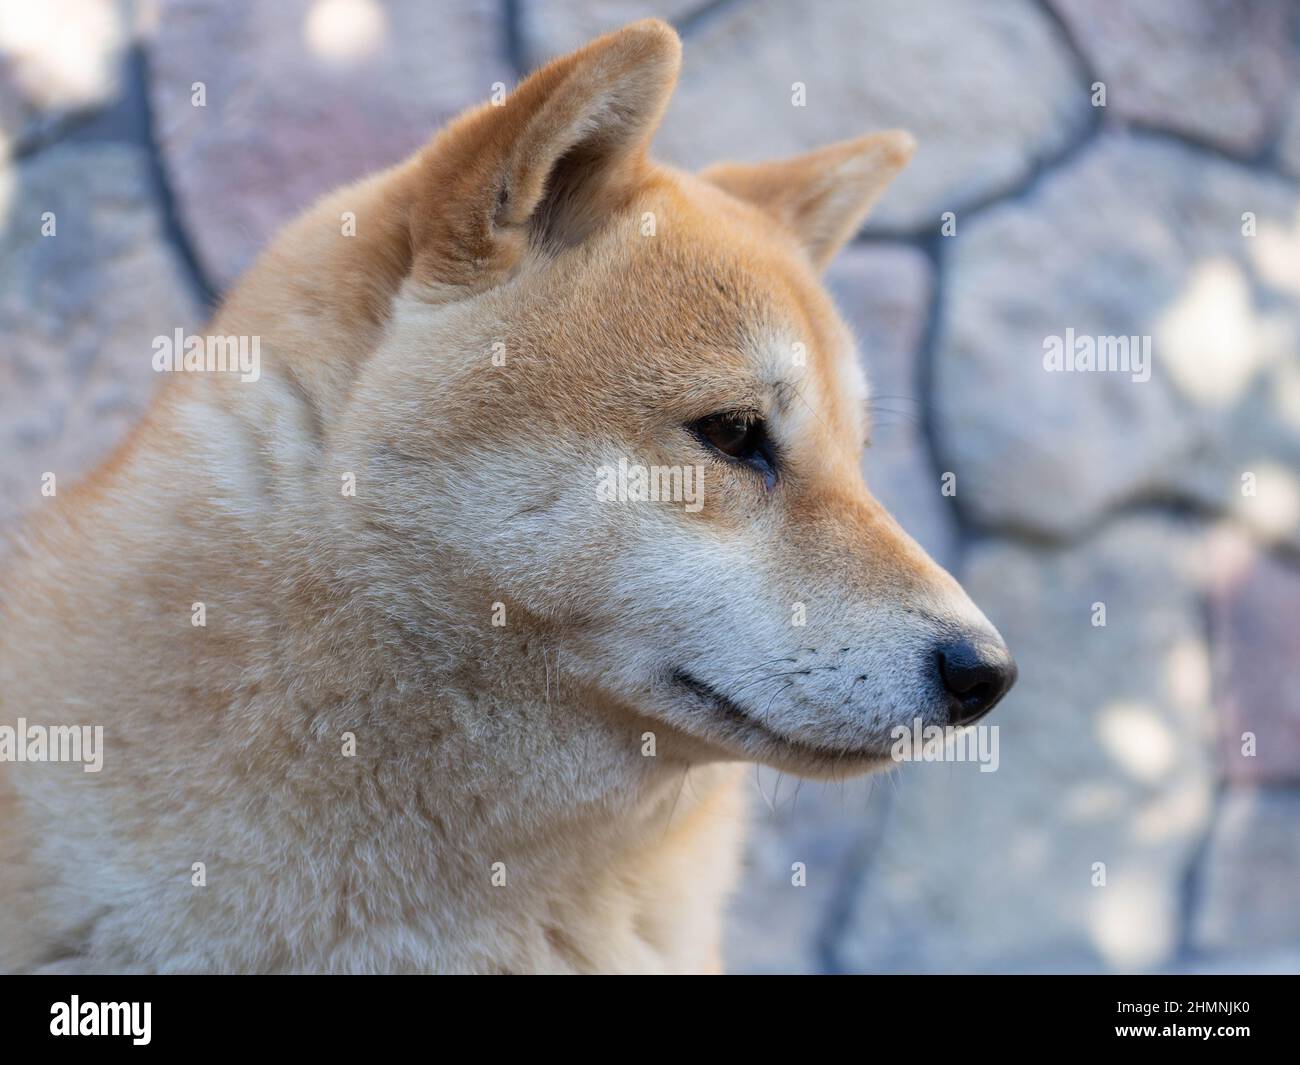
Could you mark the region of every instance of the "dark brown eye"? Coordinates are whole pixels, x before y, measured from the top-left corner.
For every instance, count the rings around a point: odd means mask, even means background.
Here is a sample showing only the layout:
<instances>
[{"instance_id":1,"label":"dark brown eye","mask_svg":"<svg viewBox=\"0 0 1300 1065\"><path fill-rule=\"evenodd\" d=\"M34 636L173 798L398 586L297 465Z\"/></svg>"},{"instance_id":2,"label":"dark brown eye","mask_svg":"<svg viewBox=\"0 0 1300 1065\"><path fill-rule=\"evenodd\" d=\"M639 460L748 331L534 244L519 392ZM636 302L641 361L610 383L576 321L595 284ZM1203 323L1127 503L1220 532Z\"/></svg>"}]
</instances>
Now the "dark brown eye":
<instances>
[{"instance_id":1,"label":"dark brown eye","mask_svg":"<svg viewBox=\"0 0 1300 1065\"><path fill-rule=\"evenodd\" d=\"M768 488L775 486L777 468L776 453L767 433L764 421L753 413L739 412L720 412L698 420L689 426L692 433L708 447L730 460L742 463L761 473Z\"/></svg>"},{"instance_id":2,"label":"dark brown eye","mask_svg":"<svg viewBox=\"0 0 1300 1065\"><path fill-rule=\"evenodd\" d=\"M761 429L761 423L744 415L723 413L707 417L696 423L697 433L708 445L729 456L744 460L753 449Z\"/></svg>"}]
</instances>

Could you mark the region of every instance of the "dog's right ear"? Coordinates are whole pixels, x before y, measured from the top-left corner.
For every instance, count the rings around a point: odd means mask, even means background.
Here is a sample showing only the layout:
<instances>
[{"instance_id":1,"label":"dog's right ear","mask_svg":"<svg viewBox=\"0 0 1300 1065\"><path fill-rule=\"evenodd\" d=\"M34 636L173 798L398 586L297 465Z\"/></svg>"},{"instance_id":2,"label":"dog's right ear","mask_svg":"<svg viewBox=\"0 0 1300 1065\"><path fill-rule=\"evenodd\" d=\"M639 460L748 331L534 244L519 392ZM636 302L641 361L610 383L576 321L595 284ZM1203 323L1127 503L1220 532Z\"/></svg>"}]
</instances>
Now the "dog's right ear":
<instances>
[{"instance_id":1,"label":"dog's right ear","mask_svg":"<svg viewBox=\"0 0 1300 1065\"><path fill-rule=\"evenodd\" d=\"M839 248L852 237L868 212L912 156L916 143L910 134L901 130L891 130L841 142L796 157L759 163L720 163L703 170L702 177L737 197L763 209L796 235L818 269L825 269Z\"/></svg>"},{"instance_id":2,"label":"dog's right ear","mask_svg":"<svg viewBox=\"0 0 1300 1065\"><path fill-rule=\"evenodd\" d=\"M574 53L555 60L526 79L499 104L487 104L461 117L427 146L404 177L416 184L409 199L413 278L445 294L446 286L478 292L507 278L530 245L573 245L630 196L646 166L646 149L668 103L680 67L681 43L670 25L646 19L599 38Z\"/></svg>"}]
</instances>

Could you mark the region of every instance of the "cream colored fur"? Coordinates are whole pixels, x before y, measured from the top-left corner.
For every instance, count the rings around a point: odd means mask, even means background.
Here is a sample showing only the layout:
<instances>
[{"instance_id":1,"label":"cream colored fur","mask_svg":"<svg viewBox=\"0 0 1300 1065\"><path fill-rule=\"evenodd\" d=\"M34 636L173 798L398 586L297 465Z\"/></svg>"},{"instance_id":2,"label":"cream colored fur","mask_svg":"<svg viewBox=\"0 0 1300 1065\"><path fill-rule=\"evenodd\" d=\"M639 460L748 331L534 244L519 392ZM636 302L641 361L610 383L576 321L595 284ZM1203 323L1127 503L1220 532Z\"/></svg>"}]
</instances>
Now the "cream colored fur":
<instances>
[{"instance_id":1,"label":"cream colored fur","mask_svg":"<svg viewBox=\"0 0 1300 1065\"><path fill-rule=\"evenodd\" d=\"M742 764L756 760L817 777L863 771L884 761L889 727L917 716L944 722L925 658L934 635L960 626L992 632L977 610L871 498L858 473L866 394L852 343L816 276L911 153L905 133L880 134L769 166L724 166L696 177L649 163L644 152L676 79L680 45L664 24L643 21L544 68L504 103L467 114L408 162L328 197L285 230L230 295L209 329L261 337L262 378L174 374L131 439L87 481L42 504L21 532L0 591L0 720L104 725L104 771L93 775L72 764L0 764L0 969L25 971L646 972L716 970L724 899L734 886L742 829ZM761 411L783 443L783 477L775 489L705 451L684 425L738 405ZM706 468L704 508L597 501L595 468L620 459ZM681 669L751 709L740 721L673 680ZM342 213L356 214L357 236L341 235Z\"/></svg>"}]
</instances>

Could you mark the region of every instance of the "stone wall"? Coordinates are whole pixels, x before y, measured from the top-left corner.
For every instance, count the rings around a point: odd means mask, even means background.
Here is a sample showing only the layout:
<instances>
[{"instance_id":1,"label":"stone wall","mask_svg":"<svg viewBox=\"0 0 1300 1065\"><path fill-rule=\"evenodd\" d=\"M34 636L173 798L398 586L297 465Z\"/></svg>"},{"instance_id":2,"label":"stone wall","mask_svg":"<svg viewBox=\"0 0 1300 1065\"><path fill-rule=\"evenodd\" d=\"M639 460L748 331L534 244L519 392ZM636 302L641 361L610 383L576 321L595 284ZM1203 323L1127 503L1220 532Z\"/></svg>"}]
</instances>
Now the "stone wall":
<instances>
[{"instance_id":1,"label":"stone wall","mask_svg":"<svg viewBox=\"0 0 1300 1065\"><path fill-rule=\"evenodd\" d=\"M152 336L193 328L272 231L320 192L400 157L460 108L598 32L651 13L673 20L686 38L686 69L656 149L678 165L790 153L880 127L905 126L921 141L915 162L829 276L876 388L876 443L864 462L868 481L922 543L959 575L1017 653L1022 681L995 714L1001 749L996 773L965 763L916 764L864 781L819 786L755 771L753 838L727 941L731 968L744 971L1300 969L1300 29L1290 0L816 0L607 0L294 0L272 4L241 0L54 0L0 5L0 530L39 501L42 473L73 477L107 452L148 400ZM1119 373L1046 373L1044 341L1065 334L1151 338L1150 380Z\"/></svg>"}]
</instances>

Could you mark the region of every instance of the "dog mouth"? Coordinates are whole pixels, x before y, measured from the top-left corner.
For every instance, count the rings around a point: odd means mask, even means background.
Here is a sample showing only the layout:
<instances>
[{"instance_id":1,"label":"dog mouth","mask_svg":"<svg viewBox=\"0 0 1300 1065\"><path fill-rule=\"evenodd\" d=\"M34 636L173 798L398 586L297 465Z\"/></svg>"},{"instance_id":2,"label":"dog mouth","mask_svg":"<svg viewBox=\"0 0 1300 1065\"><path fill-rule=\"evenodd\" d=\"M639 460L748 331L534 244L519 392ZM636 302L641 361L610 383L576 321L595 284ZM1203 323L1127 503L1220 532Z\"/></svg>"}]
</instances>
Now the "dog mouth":
<instances>
[{"instance_id":1,"label":"dog mouth","mask_svg":"<svg viewBox=\"0 0 1300 1065\"><path fill-rule=\"evenodd\" d=\"M702 706L711 711L726 724L726 739L752 747L756 740L766 751L795 753L807 759L842 762L846 760L877 761L888 757L879 751L863 748L822 746L791 738L758 721L746 708L713 686L682 669L672 670L670 679L675 686L688 692Z\"/></svg>"}]
</instances>

